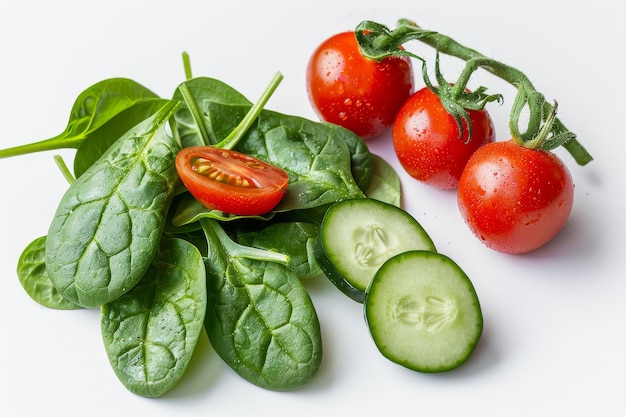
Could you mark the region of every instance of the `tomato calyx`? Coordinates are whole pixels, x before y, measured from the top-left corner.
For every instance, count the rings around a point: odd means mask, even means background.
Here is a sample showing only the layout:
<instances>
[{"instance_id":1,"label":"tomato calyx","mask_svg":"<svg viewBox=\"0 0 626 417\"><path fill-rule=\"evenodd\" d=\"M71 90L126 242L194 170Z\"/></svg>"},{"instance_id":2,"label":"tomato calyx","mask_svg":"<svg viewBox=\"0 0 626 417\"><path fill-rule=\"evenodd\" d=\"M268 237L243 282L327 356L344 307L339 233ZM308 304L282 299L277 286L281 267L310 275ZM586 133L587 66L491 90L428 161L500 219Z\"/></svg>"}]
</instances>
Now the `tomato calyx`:
<instances>
[{"instance_id":1,"label":"tomato calyx","mask_svg":"<svg viewBox=\"0 0 626 417\"><path fill-rule=\"evenodd\" d=\"M434 86L431 82L428 76L425 65L422 66L423 78L426 85L432 92L438 96L443 106L456 122L459 132L459 140L464 136L464 121L469 133L465 141L466 145L471 140L473 131L470 115L468 110L478 111L483 109L487 103L497 101L500 105L503 100L502 94L486 94L487 87L481 86L474 91L470 91L466 87L472 72L464 71L455 83L451 83L446 80L440 70L439 59L439 53L437 50L435 65L435 76L439 86Z\"/></svg>"},{"instance_id":2,"label":"tomato calyx","mask_svg":"<svg viewBox=\"0 0 626 417\"><path fill-rule=\"evenodd\" d=\"M513 141L519 145L531 149L549 151L557 148L560 146L576 145L575 141L576 135L564 127L557 118L558 103L555 100L553 106L546 106L544 97L538 92L534 96L542 96L531 99L525 99L523 93L518 93L512 108L511 117L509 124ZM524 108L527 103L533 103L528 106L536 105L541 106L540 111L530 112L530 119L528 123L529 128L523 133L519 131L519 119ZM545 110L548 110L547 115L544 115Z\"/></svg>"}]
</instances>

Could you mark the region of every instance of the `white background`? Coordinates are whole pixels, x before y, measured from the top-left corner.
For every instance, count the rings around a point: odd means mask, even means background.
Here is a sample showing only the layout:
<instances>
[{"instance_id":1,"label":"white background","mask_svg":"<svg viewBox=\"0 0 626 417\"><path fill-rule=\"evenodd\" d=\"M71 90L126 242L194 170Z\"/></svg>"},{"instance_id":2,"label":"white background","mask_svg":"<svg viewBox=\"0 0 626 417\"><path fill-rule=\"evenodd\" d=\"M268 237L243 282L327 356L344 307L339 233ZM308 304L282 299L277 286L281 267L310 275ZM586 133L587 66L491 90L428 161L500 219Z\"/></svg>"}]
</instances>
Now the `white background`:
<instances>
[{"instance_id":1,"label":"white background","mask_svg":"<svg viewBox=\"0 0 626 417\"><path fill-rule=\"evenodd\" d=\"M160 399L144 399L128 392L111 371L101 340L98 311L52 311L35 304L20 287L15 271L20 252L32 239L45 234L55 209L67 185L53 163L51 152L0 160L0 379L0 415L129 416L319 415L328 412L372 415L589 416L626 415L624 375L626 371L626 285L624 275L624 145L625 136L623 64L625 29L614 0L578 1L528 0L512 3L497 0L365 1L266 1L0 0L0 147L4 148L50 137L63 131L74 99L83 89L102 79L119 76L132 78L167 98L184 78L181 53L189 52L194 73L224 80L254 101L277 70L285 77L267 108L315 119L304 89L305 66L312 51L323 39L339 31L351 30L365 18L392 26L403 16L524 71L548 99L558 99L561 119L596 158L586 167L578 167L567 153L560 152L576 182L575 205L567 226L551 244L526 256L501 255L486 248L471 235L459 216L454 192L436 191L414 181L400 171L387 134L369 144L401 172L406 209L422 223L441 251L455 260L473 280L482 305L485 323L483 336L471 360L455 372L432 375L414 373L385 360L373 345L363 319L361 306L345 297L323 278L306 283L320 316L325 350L322 368L311 384L296 392L280 393L263 390L244 381L222 363L203 336L188 372L181 383ZM482 72L470 81L470 89L482 84L505 95L504 105L489 105L500 141L508 138L507 118L514 88ZM452 81L460 66L456 59L442 58L443 73ZM410 47L432 58L433 51L416 42ZM71 162L73 151L59 152Z\"/></svg>"}]
</instances>

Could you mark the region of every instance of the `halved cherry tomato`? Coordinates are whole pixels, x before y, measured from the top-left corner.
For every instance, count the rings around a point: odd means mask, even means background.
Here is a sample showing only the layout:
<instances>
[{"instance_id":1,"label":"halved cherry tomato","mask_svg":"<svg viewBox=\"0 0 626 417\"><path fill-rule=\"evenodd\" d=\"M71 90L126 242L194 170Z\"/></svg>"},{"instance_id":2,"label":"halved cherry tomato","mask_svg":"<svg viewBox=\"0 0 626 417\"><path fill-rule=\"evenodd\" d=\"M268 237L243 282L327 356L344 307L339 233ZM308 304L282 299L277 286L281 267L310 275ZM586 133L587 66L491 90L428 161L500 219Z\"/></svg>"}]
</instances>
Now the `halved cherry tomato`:
<instances>
[{"instance_id":1,"label":"halved cherry tomato","mask_svg":"<svg viewBox=\"0 0 626 417\"><path fill-rule=\"evenodd\" d=\"M272 210L280 201L286 192L288 181L288 174L284 170L253 157L236 151L207 146L184 147L176 156L176 168L181 179L191 194L207 208L213 209L236 215L262 215Z\"/></svg>"},{"instance_id":2,"label":"halved cherry tomato","mask_svg":"<svg viewBox=\"0 0 626 417\"><path fill-rule=\"evenodd\" d=\"M504 253L517 254L529 252L542 246L555 237L565 224L572 210L574 194L574 184L568 169L556 155L547 151L531 149L520 145L512 140L485 145L476 151L469 160L460 180L458 192L458 201L461 215L475 235L488 247Z\"/></svg>"},{"instance_id":3,"label":"halved cherry tomato","mask_svg":"<svg viewBox=\"0 0 626 417\"><path fill-rule=\"evenodd\" d=\"M459 129L456 122L443 106L439 97L425 86L412 95L399 110L391 132L395 152L403 168L415 179L440 189L453 189L457 188L461 174L470 156L480 147L495 140L495 130L490 116L486 110L468 110L472 127L472 139L468 141L469 130L465 128L462 136L459 135Z\"/></svg>"},{"instance_id":4,"label":"halved cherry tomato","mask_svg":"<svg viewBox=\"0 0 626 417\"><path fill-rule=\"evenodd\" d=\"M306 72L306 82L308 95L314 110L322 120L342 126L352 131L365 140L381 133L392 125L397 111L414 90L414 81L411 60L407 57L388 57L379 62L362 56L354 32L349 31L333 35L319 45L310 58Z\"/></svg>"}]
</instances>

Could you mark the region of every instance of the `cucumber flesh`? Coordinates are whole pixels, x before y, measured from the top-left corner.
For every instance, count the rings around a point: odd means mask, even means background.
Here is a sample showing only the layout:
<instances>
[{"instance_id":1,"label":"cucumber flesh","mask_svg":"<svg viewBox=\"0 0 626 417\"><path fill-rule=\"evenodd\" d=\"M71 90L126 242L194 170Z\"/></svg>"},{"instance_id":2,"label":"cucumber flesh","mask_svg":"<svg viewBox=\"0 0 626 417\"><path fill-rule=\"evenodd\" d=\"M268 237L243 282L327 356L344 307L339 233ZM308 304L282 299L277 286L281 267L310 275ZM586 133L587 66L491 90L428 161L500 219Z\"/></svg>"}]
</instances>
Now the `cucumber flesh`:
<instances>
[{"instance_id":1,"label":"cucumber flesh","mask_svg":"<svg viewBox=\"0 0 626 417\"><path fill-rule=\"evenodd\" d=\"M315 258L320 268L333 284L352 299L360 303L364 301L366 289L379 267L388 259L397 254L411 250L423 250L436 251L433 241L417 220L404 210L394 205L370 198L362 198L341 201L329 207L322 221L315 251Z\"/></svg>"},{"instance_id":2,"label":"cucumber flesh","mask_svg":"<svg viewBox=\"0 0 626 417\"><path fill-rule=\"evenodd\" d=\"M442 254L426 251L410 251L391 258L382 265L369 285L364 302L364 311L367 324L378 350L389 360L410 369L421 372L442 372L451 370L463 364L472 354L481 336L483 325L483 319L479 301L471 281L456 263Z\"/></svg>"}]
</instances>

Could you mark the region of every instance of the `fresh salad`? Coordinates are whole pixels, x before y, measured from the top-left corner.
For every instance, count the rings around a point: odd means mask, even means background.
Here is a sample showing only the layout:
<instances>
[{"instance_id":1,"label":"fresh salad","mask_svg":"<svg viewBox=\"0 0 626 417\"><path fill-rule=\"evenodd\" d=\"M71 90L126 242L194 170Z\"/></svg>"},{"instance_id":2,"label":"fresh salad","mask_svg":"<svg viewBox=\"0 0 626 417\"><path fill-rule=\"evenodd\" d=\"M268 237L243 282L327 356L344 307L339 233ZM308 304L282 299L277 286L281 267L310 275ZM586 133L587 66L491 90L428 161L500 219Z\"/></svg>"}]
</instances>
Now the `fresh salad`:
<instances>
[{"instance_id":1,"label":"fresh salad","mask_svg":"<svg viewBox=\"0 0 626 417\"><path fill-rule=\"evenodd\" d=\"M439 33L422 29L404 18L394 30L367 20L354 29L328 38L313 52L306 70L306 91L321 122L264 108L283 77L278 72L258 99L251 102L234 88L214 78L192 76L189 56L183 54L186 77L169 97L159 97L135 79L109 78L88 87L74 101L66 129L55 137L0 151L0 158L65 148L76 149L72 167L56 155L57 166L69 183L48 229L33 239L17 261L17 277L31 298L51 310L100 309L102 339L112 368L125 388L138 395L157 398L172 388L184 375L203 329L216 353L246 381L273 391L297 390L315 377L323 359L319 318L302 280L327 278L352 302L361 303L373 343L389 361L419 372L445 372L461 366L472 354L482 335L483 317L477 292L460 266L436 249L436 241L402 206L400 179L389 162L370 152L366 141L387 132L402 167L420 183L457 192L459 209L471 230L490 248L511 254L532 251L550 241L566 222L573 204L573 181L565 165L550 150L563 145L582 166L592 158L556 116L557 104L547 102L522 72L476 52ZM485 86L472 91L466 87L473 72L481 67L512 83L519 89L511 110L511 139L497 141L486 105L503 97L486 93ZM426 60L408 51L405 42L419 40L468 62L457 81L447 82L435 61L436 85L429 80ZM413 63L421 64L424 86L417 89ZM520 129L520 116L526 108L531 116L525 130Z\"/></svg>"}]
</instances>

